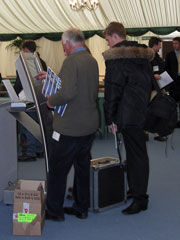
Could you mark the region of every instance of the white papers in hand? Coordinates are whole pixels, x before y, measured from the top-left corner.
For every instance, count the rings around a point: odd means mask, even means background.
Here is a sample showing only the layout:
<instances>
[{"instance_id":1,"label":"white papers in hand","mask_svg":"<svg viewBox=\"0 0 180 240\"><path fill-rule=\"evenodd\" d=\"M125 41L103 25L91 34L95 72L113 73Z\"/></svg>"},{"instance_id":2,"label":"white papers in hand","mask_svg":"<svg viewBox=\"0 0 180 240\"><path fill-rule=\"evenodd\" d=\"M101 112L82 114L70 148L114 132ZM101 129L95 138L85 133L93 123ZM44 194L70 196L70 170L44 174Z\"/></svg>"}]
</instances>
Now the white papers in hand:
<instances>
[{"instance_id":1,"label":"white papers in hand","mask_svg":"<svg viewBox=\"0 0 180 240\"><path fill-rule=\"evenodd\" d=\"M157 82L161 90L163 88L172 82L173 82L173 80L167 72L168 71L164 71L161 75L160 73L161 79L157 80Z\"/></svg>"}]
</instances>

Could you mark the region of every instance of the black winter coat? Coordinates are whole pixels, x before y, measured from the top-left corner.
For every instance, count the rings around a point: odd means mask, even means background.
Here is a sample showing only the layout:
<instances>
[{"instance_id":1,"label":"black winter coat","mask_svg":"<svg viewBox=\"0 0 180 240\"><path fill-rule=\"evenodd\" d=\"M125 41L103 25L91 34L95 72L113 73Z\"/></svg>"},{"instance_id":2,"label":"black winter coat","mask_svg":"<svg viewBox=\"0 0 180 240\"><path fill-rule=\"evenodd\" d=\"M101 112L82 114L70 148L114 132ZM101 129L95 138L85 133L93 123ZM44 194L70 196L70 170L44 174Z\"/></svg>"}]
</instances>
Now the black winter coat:
<instances>
[{"instance_id":1,"label":"black winter coat","mask_svg":"<svg viewBox=\"0 0 180 240\"><path fill-rule=\"evenodd\" d=\"M105 59L106 68L105 83L105 101L104 106L106 122L109 126L112 122L113 123L117 124L119 130L123 128L132 127L138 127L143 128L145 120L146 112L152 90L153 74L150 63L154 56L154 51L144 45L141 45L136 42L123 41L123 42L117 44L112 48L104 52L103 55Z\"/></svg>"},{"instance_id":2,"label":"black winter coat","mask_svg":"<svg viewBox=\"0 0 180 240\"><path fill-rule=\"evenodd\" d=\"M173 51L169 52L166 56L165 65L166 72L167 71L174 81L176 81L180 80L180 77L178 75L178 62L177 57L175 51Z\"/></svg>"},{"instance_id":3,"label":"black winter coat","mask_svg":"<svg viewBox=\"0 0 180 240\"><path fill-rule=\"evenodd\" d=\"M151 62L152 69L154 74L160 74L164 72L165 70L165 61L160 57L158 53L155 53L155 57L154 58Z\"/></svg>"},{"instance_id":4,"label":"black winter coat","mask_svg":"<svg viewBox=\"0 0 180 240\"><path fill-rule=\"evenodd\" d=\"M167 54L165 62L166 64L165 68L174 81L168 86L169 88L169 92L172 97L178 102L180 101L180 76L178 74L178 62L177 57L175 51L172 51Z\"/></svg>"}]
</instances>

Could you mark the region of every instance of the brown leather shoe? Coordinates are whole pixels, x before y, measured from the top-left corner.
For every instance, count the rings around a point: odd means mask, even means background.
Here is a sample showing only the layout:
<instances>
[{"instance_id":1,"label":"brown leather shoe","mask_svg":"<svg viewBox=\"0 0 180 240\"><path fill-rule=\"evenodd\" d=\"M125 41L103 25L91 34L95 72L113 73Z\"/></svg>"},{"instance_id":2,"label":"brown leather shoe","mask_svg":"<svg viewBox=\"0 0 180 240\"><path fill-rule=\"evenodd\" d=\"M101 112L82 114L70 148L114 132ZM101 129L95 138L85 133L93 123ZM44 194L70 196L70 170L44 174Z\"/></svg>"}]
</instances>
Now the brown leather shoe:
<instances>
[{"instance_id":1,"label":"brown leather shoe","mask_svg":"<svg viewBox=\"0 0 180 240\"><path fill-rule=\"evenodd\" d=\"M37 152L36 155L37 158L44 158L44 152Z\"/></svg>"},{"instance_id":2,"label":"brown leather shoe","mask_svg":"<svg viewBox=\"0 0 180 240\"><path fill-rule=\"evenodd\" d=\"M167 140L167 137L156 136L155 135L154 140L158 141L163 142Z\"/></svg>"},{"instance_id":3,"label":"brown leather shoe","mask_svg":"<svg viewBox=\"0 0 180 240\"><path fill-rule=\"evenodd\" d=\"M68 191L72 193L73 191L73 187L69 187L68 190Z\"/></svg>"},{"instance_id":4,"label":"brown leather shoe","mask_svg":"<svg viewBox=\"0 0 180 240\"><path fill-rule=\"evenodd\" d=\"M25 162L26 161L36 161L36 157L34 156L29 155L25 154L23 155L18 157L18 161L24 162L23 161Z\"/></svg>"},{"instance_id":5,"label":"brown leather shoe","mask_svg":"<svg viewBox=\"0 0 180 240\"><path fill-rule=\"evenodd\" d=\"M68 194L66 198L66 199L71 200L73 200L73 195L72 194Z\"/></svg>"}]
</instances>

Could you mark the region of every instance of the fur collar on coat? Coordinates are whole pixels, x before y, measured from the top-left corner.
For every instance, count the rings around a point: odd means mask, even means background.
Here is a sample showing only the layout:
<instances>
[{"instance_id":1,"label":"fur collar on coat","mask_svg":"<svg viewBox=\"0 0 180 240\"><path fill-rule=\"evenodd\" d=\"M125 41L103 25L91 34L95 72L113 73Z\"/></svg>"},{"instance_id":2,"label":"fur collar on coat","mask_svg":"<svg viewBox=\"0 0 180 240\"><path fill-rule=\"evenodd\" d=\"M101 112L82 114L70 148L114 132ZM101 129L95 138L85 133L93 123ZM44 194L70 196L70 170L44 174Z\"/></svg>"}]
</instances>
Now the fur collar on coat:
<instances>
[{"instance_id":1,"label":"fur collar on coat","mask_svg":"<svg viewBox=\"0 0 180 240\"><path fill-rule=\"evenodd\" d=\"M103 53L103 58L104 56L105 61L108 60L120 59L124 58L128 59L146 59L150 61L154 58L154 53L153 49L146 47L143 46L145 45L136 44L136 42L135 41L133 45L132 42L125 41L125 42L120 43L113 47L107 50Z\"/></svg>"}]
</instances>

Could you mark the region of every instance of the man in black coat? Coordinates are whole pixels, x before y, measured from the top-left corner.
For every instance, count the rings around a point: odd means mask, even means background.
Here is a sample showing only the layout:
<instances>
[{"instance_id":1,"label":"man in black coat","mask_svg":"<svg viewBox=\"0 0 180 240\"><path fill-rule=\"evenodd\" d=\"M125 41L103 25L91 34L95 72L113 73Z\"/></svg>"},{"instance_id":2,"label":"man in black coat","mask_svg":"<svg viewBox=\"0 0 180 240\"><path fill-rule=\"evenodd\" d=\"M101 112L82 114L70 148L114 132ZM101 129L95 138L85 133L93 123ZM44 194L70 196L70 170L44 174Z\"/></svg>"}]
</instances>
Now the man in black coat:
<instances>
[{"instance_id":1,"label":"man in black coat","mask_svg":"<svg viewBox=\"0 0 180 240\"><path fill-rule=\"evenodd\" d=\"M151 67L149 61L153 59L154 54L153 50L135 42L125 41L126 33L124 27L121 23L111 22L104 32L105 38L110 48L110 49L104 52L103 55L105 59L106 68L105 83L105 102L104 106L105 110L105 116L107 124L111 127L114 133L117 131L122 133L126 150L127 168L129 191L134 199L134 200L130 206L122 211L123 214L134 214L147 209L148 205L148 198L147 191L149 172L149 163L144 134L144 125L147 107L149 102L152 89L152 79L153 77Z\"/></svg>"},{"instance_id":2,"label":"man in black coat","mask_svg":"<svg viewBox=\"0 0 180 240\"><path fill-rule=\"evenodd\" d=\"M167 71L174 81L169 87L169 92L172 97L176 100L176 102L180 101L180 61L178 64L178 57L180 53L180 37L177 37L173 39L173 45L174 51L169 52L166 57L165 62L165 67L166 71Z\"/></svg>"},{"instance_id":3,"label":"man in black coat","mask_svg":"<svg viewBox=\"0 0 180 240\"><path fill-rule=\"evenodd\" d=\"M160 80L161 78L160 74L164 72L165 70L165 62L160 56L158 53L161 48L162 42L162 40L160 38L156 37L151 37L149 41L149 47L153 49L155 53L155 55L152 61L151 62L152 70L153 68L154 77L156 80Z\"/></svg>"},{"instance_id":4,"label":"man in black coat","mask_svg":"<svg viewBox=\"0 0 180 240\"><path fill-rule=\"evenodd\" d=\"M165 71L165 62L160 56L158 53L161 48L161 46L162 40L160 38L156 37L151 37L149 41L149 47L152 48L155 53L155 55L153 59L150 63L152 68L155 80L158 84L158 81L161 81L161 76L159 75ZM167 138L166 137L162 137L155 133L155 135L154 139L158 141L163 142L167 140ZM164 91L163 89L162 91Z\"/></svg>"}]
</instances>

